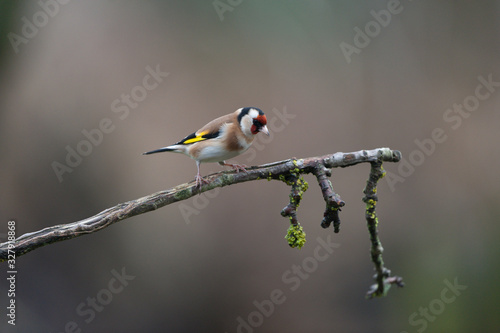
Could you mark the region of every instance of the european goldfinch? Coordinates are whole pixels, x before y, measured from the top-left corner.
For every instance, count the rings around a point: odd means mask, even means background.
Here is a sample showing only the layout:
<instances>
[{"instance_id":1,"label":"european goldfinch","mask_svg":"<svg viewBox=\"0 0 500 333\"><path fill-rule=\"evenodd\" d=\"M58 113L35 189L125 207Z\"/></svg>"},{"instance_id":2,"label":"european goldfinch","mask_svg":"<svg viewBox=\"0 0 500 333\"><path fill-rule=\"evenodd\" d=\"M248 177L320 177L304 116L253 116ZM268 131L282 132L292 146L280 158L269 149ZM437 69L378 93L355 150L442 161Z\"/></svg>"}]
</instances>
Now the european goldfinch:
<instances>
[{"instance_id":1,"label":"european goldfinch","mask_svg":"<svg viewBox=\"0 0 500 333\"><path fill-rule=\"evenodd\" d=\"M200 164L203 162L217 162L223 166L229 166L234 168L238 171L246 171L244 165L232 164L226 163L225 160L236 157L246 151L251 145L256 135L260 132L269 135L266 116L260 109L252 107L246 107L239 109L232 113L213 120L194 133L190 134L182 140L172 145L155 150L143 153L144 155L165 152L171 152L182 153L190 157L196 161L197 168L196 183L196 187L201 187L202 183L209 183L200 175Z\"/></svg>"}]
</instances>

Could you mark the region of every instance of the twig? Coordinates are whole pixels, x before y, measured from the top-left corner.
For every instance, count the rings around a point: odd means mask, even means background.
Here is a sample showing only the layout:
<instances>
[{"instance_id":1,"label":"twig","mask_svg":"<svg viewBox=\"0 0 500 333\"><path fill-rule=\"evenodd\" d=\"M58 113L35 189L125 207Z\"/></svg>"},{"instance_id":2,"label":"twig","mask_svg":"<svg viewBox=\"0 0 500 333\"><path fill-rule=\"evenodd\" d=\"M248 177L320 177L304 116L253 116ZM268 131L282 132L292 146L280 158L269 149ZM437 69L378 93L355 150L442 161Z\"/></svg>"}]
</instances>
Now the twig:
<instances>
[{"instance_id":1,"label":"twig","mask_svg":"<svg viewBox=\"0 0 500 333\"><path fill-rule=\"evenodd\" d=\"M300 203L302 195L307 188L307 184L300 175L312 172L316 177L321 188L326 204L326 208L321 225L326 228L333 222L335 232L338 232L340 221L338 214L344 203L334 191L331 183L327 178L331 173L329 169L334 168L352 166L361 163L372 163L372 169L369 182L365 190L369 192L375 188L377 179L373 181L374 165L381 166L382 162L398 162L401 158L401 153L387 148L380 148L349 153L337 153L323 156L300 159L294 158L254 167L247 168L247 172L224 171L212 174L206 177L209 182L198 189L194 181L187 183L134 200L116 205L86 219L71 223L53 226L20 236L13 242L0 243L0 262L6 261L9 255L14 254L18 257L46 245L96 232L122 220L151 211L176 202L188 199L193 196L216 188L259 179L280 180L292 186L289 203L283 210L282 215L290 218L292 233L287 235L290 245L301 247L305 241L305 236L299 224L296 211ZM387 282L389 276L384 270L381 255L381 246L376 232L375 204L370 212L375 219L375 228L369 227L373 246L372 253L377 269L378 291L381 287L380 276L384 276ZM367 193L366 200L375 200L371 193Z\"/></svg>"},{"instance_id":2,"label":"twig","mask_svg":"<svg viewBox=\"0 0 500 333\"><path fill-rule=\"evenodd\" d=\"M284 207L280 214L284 217L289 217L290 221L290 226L285 237L292 248L298 247L300 249L306 242L305 234L298 221L297 212L301 200L304 193L308 188L308 183L300 175L300 169L296 168L287 176L280 175L279 179L283 181L288 185L291 186L291 192L289 196L290 200L288 205ZM295 160L293 164L297 164Z\"/></svg>"},{"instance_id":3,"label":"twig","mask_svg":"<svg viewBox=\"0 0 500 333\"><path fill-rule=\"evenodd\" d=\"M373 161L371 165L370 175L364 190L365 197L362 199L366 204L366 211L365 215L367 222L371 243L371 259L375 266L376 273L374 277L377 283L371 286L365 297L369 299L386 295L392 284L395 284L399 287L403 287L402 277L390 277L391 271L384 267L383 257L382 259L383 248L380 240L378 236L378 229L377 231L378 219L375 209L378 201L377 190L377 184L379 180L385 176L385 171L383 170L381 161Z\"/></svg>"},{"instance_id":4,"label":"twig","mask_svg":"<svg viewBox=\"0 0 500 333\"><path fill-rule=\"evenodd\" d=\"M326 168L322 165L318 164L313 172L317 179L320 187L322 191L323 196L326 203L326 207L321 225L324 228L328 228L333 221L334 228L334 232L338 234L340 227L340 223L339 212L345 203L340 197L340 196L333 191L333 187L331 181L327 177L331 177L331 169Z\"/></svg>"}]
</instances>

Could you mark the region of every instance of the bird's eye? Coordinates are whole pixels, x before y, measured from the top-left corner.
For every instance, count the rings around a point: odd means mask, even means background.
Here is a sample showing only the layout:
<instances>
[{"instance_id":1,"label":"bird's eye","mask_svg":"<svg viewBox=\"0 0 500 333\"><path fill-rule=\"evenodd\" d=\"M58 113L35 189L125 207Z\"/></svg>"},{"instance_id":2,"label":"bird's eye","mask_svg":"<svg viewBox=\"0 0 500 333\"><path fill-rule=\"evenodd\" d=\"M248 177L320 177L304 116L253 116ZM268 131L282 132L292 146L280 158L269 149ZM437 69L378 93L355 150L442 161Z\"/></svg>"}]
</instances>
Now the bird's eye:
<instances>
[{"instance_id":1,"label":"bird's eye","mask_svg":"<svg viewBox=\"0 0 500 333\"><path fill-rule=\"evenodd\" d=\"M253 125L254 125L258 128L262 127L262 124L257 119L253 119Z\"/></svg>"}]
</instances>

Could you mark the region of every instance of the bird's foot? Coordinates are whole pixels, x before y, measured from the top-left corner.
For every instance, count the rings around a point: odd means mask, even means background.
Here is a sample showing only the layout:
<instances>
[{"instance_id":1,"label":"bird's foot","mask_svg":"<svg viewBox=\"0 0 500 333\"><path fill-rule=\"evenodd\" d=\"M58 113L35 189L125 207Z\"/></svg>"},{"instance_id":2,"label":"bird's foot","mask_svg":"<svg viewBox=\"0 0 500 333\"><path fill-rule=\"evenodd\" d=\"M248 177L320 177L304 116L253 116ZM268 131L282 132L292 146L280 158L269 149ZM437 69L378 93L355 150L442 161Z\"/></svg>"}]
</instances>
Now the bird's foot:
<instances>
[{"instance_id":1,"label":"bird's foot","mask_svg":"<svg viewBox=\"0 0 500 333\"><path fill-rule=\"evenodd\" d=\"M205 184L211 183L209 181L205 179L199 174L197 174L195 180L196 178L196 185L195 187L199 189L201 189L201 187L204 183Z\"/></svg>"},{"instance_id":2,"label":"bird's foot","mask_svg":"<svg viewBox=\"0 0 500 333\"><path fill-rule=\"evenodd\" d=\"M247 172L246 168L249 166L245 165L235 164L228 163L222 162L224 163L219 163L223 166L227 166L231 167L237 171L235 172L241 172L239 171Z\"/></svg>"}]
</instances>

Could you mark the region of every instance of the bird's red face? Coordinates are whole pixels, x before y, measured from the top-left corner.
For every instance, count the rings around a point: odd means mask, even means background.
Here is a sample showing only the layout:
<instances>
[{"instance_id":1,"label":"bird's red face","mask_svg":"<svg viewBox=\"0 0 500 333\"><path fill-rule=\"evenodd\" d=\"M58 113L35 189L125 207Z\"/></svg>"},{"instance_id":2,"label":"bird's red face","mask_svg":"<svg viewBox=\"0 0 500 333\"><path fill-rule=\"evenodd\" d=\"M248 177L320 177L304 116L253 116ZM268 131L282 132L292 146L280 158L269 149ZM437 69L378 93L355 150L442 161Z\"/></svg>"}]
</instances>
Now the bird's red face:
<instances>
[{"instance_id":1,"label":"bird's red face","mask_svg":"<svg viewBox=\"0 0 500 333\"><path fill-rule=\"evenodd\" d=\"M270 134L268 129L266 125L267 125L267 119L265 115L261 114L260 114L255 118L253 120L253 124L251 127L251 133L255 135L261 132L269 136Z\"/></svg>"}]
</instances>

